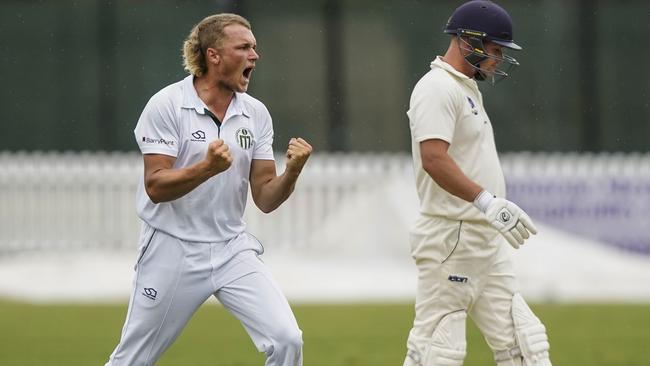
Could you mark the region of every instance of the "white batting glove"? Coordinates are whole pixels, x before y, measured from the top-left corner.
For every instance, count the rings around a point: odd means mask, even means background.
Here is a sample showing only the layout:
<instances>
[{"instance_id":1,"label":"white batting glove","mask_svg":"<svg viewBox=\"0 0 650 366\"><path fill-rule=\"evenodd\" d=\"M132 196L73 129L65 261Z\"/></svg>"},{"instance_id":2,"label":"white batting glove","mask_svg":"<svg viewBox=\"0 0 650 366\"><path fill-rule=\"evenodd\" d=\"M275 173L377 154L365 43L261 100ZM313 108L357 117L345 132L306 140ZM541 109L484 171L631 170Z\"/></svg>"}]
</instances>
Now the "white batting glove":
<instances>
[{"instance_id":1,"label":"white batting glove","mask_svg":"<svg viewBox=\"0 0 650 366\"><path fill-rule=\"evenodd\" d=\"M530 233L536 234L537 230L529 216L519 207L514 203L502 198L498 198L485 190L483 190L474 201L474 206L484 213L489 223L501 233L513 248L517 249L530 237Z\"/></svg>"}]
</instances>

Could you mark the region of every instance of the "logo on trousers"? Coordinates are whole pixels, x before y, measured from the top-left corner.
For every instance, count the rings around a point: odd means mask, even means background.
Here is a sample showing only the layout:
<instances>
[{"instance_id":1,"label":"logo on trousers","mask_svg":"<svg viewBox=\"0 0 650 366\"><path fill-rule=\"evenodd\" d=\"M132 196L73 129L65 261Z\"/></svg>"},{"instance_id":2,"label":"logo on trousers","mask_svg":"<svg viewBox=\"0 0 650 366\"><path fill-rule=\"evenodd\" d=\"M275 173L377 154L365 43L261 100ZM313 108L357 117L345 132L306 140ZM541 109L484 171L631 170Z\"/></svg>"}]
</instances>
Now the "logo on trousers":
<instances>
[{"instance_id":1,"label":"logo on trousers","mask_svg":"<svg viewBox=\"0 0 650 366\"><path fill-rule=\"evenodd\" d=\"M144 288L144 292L141 294L148 298L152 300L155 300L157 295L157 291L153 288Z\"/></svg>"},{"instance_id":2,"label":"logo on trousers","mask_svg":"<svg viewBox=\"0 0 650 366\"><path fill-rule=\"evenodd\" d=\"M467 283L468 281L468 277L457 275L449 275L448 278L449 281L463 283Z\"/></svg>"}]
</instances>

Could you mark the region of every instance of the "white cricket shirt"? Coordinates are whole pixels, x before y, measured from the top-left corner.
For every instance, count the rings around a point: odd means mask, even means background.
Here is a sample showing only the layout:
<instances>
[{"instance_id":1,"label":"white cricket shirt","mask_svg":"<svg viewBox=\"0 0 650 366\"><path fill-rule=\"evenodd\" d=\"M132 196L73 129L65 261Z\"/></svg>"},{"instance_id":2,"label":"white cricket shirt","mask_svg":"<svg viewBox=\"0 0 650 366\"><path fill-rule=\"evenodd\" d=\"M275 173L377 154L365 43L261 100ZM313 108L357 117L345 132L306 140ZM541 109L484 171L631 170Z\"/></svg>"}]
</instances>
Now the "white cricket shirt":
<instances>
[{"instance_id":1,"label":"white cricket shirt","mask_svg":"<svg viewBox=\"0 0 650 366\"><path fill-rule=\"evenodd\" d=\"M448 153L467 177L498 197L505 197L505 182L495 145L492 126L483 106L482 96L478 88L476 81L459 72L439 57L431 63L431 70L418 81L412 93L408 112L412 141L412 151L417 189L420 201L420 213L427 215L439 216L459 220L483 220L484 216L469 202L450 194L435 183L422 166L420 151L420 142L431 139L442 139L450 144Z\"/></svg>"},{"instance_id":2,"label":"white cricket shirt","mask_svg":"<svg viewBox=\"0 0 650 366\"><path fill-rule=\"evenodd\" d=\"M246 230L243 216L247 198L251 163L253 159L273 160L272 142L273 138L272 120L268 111L261 102L245 93L236 93L229 106L220 127L205 111L207 107L199 97L193 85L193 76L191 75L181 81L165 87L151 98L145 107L134 131L139 148L143 154L162 154L176 157L174 168L186 167L203 160L209 143L220 137L228 145L233 158L232 166L206 181L187 194L175 200L156 204L151 201L144 188L144 179L140 182L137 194L137 211L140 218L153 227L183 240L199 242L219 242L229 240Z\"/></svg>"}]
</instances>

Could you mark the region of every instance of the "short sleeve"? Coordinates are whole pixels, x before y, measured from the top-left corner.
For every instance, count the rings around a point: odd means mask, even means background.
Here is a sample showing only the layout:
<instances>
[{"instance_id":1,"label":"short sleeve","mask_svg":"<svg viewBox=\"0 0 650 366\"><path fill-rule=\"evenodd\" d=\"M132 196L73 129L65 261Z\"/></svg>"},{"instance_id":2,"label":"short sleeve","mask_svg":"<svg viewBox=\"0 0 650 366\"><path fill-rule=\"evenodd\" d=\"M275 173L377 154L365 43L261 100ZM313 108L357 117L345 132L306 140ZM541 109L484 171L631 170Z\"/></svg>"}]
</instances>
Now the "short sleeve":
<instances>
[{"instance_id":1,"label":"short sleeve","mask_svg":"<svg viewBox=\"0 0 650 366\"><path fill-rule=\"evenodd\" d=\"M145 107L139 119L134 131L135 137L142 154L162 154L177 157L179 149L179 135L174 111L171 100L159 94L151 98Z\"/></svg>"},{"instance_id":2,"label":"short sleeve","mask_svg":"<svg viewBox=\"0 0 650 366\"><path fill-rule=\"evenodd\" d=\"M255 139L255 144L252 159L265 160L274 160L273 149L273 142L274 134L271 116L267 109L264 106L258 113L257 118L258 120L254 122L259 126L258 131L258 138Z\"/></svg>"},{"instance_id":3,"label":"short sleeve","mask_svg":"<svg viewBox=\"0 0 650 366\"><path fill-rule=\"evenodd\" d=\"M451 144L455 129L456 115L455 98L452 90L429 80L425 82L419 83L415 88L411 96L410 107L407 113L409 119L412 136L414 141L420 142L432 139L441 139Z\"/></svg>"}]
</instances>

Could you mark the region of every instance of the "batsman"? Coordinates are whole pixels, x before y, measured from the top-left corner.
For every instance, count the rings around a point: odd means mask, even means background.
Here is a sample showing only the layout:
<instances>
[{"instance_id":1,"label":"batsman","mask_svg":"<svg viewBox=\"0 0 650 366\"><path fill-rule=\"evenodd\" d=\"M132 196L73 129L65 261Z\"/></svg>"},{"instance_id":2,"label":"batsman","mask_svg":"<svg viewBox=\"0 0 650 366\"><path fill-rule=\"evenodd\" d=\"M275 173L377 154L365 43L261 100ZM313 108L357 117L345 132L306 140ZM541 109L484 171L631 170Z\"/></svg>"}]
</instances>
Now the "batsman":
<instances>
[{"instance_id":1,"label":"batsman","mask_svg":"<svg viewBox=\"0 0 650 366\"><path fill-rule=\"evenodd\" d=\"M518 248L537 230L528 215L519 207L505 198L506 187L495 144L492 125L483 105L483 99L476 81L494 84L509 75L510 70L520 64L505 52L523 49L514 42L511 16L502 8L491 1L478 0L465 3L455 10L444 27L444 33L450 34L450 44L444 56L438 56L430 65L431 70L418 81L412 93L408 112L412 141L412 150L418 195L420 200L420 214L410 233L410 249L418 270L418 282L413 326L409 334L404 366L462 366L466 353L465 324L468 316L474 321L491 349L497 366L550 366L549 345L545 327L530 309L520 294L507 245Z\"/></svg>"}]
</instances>

